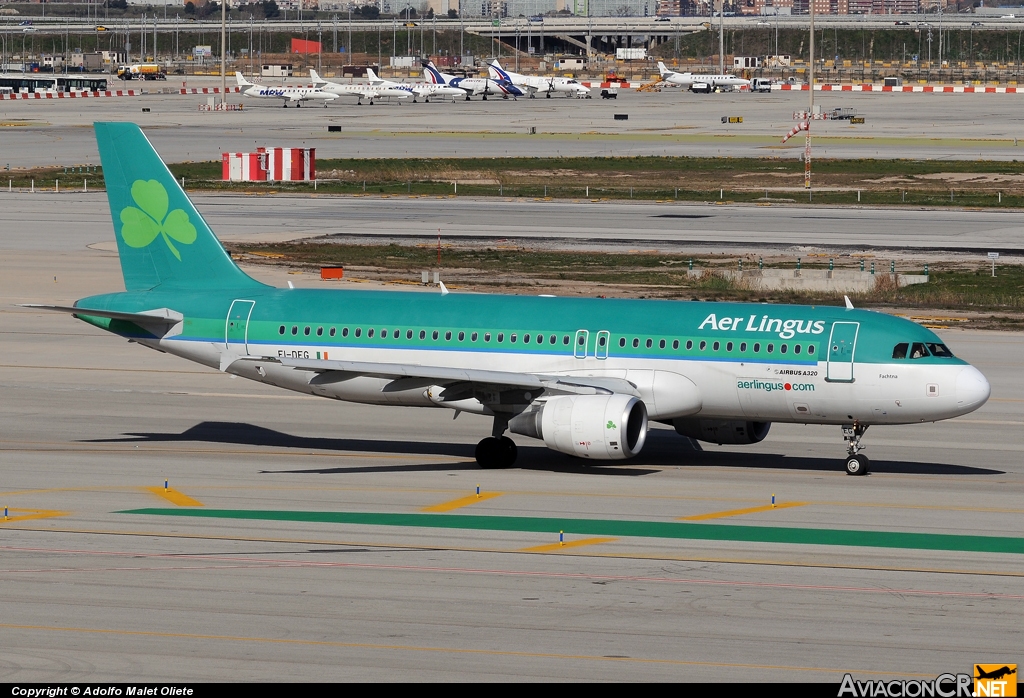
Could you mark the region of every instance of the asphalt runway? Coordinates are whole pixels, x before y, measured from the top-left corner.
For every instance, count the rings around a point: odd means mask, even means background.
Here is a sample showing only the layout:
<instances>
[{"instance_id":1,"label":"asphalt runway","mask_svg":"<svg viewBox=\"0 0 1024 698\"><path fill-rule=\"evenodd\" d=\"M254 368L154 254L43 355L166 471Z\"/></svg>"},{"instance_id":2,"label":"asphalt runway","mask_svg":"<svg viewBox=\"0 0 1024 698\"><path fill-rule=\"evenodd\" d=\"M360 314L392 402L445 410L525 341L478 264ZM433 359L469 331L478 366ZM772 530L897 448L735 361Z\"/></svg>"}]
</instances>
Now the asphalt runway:
<instances>
[{"instance_id":1,"label":"asphalt runway","mask_svg":"<svg viewBox=\"0 0 1024 698\"><path fill-rule=\"evenodd\" d=\"M870 429L865 438L874 471L864 479L842 475L839 428L774 425L766 441L750 447L692 446L659 427L638 459L589 468L520 436L520 468L481 472L472 460L473 445L490 430L487 421L468 414L453 422L448 411L344 405L253 384L127 343L65 316L14 307L16 303L68 302L89 294L122 288L117 255L85 244L110 238L109 227L97 238L41 196L33 206L49 221L32 236L0 234L0 505L7 506L0 573L0 673L6 681L357 680L566 680L839 681L847 670L857 678L933 678L941 672L969 672L975 662L1018 662L1023 548L1024 334L942 331L951 350L980 367L993 386L993 397L979 412L945 423ZM253 269L259 278L284 286L286 271Z\"/></svg>"},{"instance_id":2,"label":"asphalt runway","mask_svg":"<svg viewBox=\"0 0 1024 698\"><path fill-rule=\"evenodd\" d=\"M319 235L336 235L365 242L435 238L440 230L443 238L497 242L513 240L539 245L685 250L692 249L792 250L795 254L813 250L875 250L952 253L983 256L990 250L1017 257L1023 250L1020 233L1024 225L1024 212L962 209L823 208L813 207L608 202L519 200L495 198L286 196L258 197L241 194L197 194L191 197L214 231L225 241L279 241ZM4 244L10 249L81 249L94 244L113 250L111 220L105 192L0 192L5 221Z\"/></svg>"},{"instance_id":3,"label":"asphalt runway","mask_svg":"<svg viewBox=\"0 0 1024 698\"><path fill-rule=\"evenodd\" d=\"M793 112L808 109L808 95L800 92L694 94L671 88L657 94L622 90L616 100L562 98L386 104L356 106L352 99L342 98L325 108L313 106L284 110L275 102L231 95L228 101L245 103L243 112L199 112L210 96L158 94L124 98L0 101L0 130L4 135L3 163L15 168L98 164L98 154L91 129L93 121L130 120L139 123L167 162L220 160L222 152L248 152L258 147L316 147L318 158L375 157L629 156L654 155L800 158L804 139L781 140L795 124ZM815 102L827 111L837 107L852 107L867 120L862 126L843 121L813 121L814 158L1018 159L1024 156L1022 94L818 93ZM180 87L180 80L169 80L165 87L148 83L111 86L155 91ZM188 87L220 85L219 79L188 79ZM743 116L743 123L721 124L722 116ZM328 133L327 125L341 126L341 133ZM625 114L628 120L615 120L615 114Z\"/></svg>"}]
</instances>

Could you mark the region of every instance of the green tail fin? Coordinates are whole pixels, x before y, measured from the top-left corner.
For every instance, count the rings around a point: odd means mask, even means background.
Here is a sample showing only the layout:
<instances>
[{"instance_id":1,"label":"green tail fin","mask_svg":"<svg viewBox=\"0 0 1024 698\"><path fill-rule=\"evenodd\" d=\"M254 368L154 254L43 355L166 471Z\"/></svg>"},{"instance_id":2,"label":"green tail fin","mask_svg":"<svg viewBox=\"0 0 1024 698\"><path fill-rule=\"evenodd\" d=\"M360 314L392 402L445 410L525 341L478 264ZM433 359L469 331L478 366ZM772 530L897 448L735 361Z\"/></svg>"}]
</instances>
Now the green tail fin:
<instances>
[{"instance_id":1,"label":"green tail fin","mask_svg":"<svg viewBox=\"0 0 1024 698\"><path fill-rule=\"evenodd\" d=\"M198 289L249 288L264 286L242 272L233 262L138 126L132 123L95 123L95 130L126 289L132 291L155 289Z\"/></svg>"}]
</instances>

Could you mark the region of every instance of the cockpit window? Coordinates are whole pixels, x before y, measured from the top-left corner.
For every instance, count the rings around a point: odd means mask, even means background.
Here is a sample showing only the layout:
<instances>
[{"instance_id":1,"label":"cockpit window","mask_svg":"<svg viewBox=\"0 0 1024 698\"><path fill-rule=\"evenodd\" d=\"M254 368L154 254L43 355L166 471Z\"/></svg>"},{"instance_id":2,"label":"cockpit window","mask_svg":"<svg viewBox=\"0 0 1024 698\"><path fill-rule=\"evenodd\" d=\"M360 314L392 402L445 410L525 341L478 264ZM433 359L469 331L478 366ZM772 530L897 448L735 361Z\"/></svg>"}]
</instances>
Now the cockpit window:
<instances>
[{"instance_id":1,"label":"cockpit window","mask_svg":"<svg viewBox=\"0 0 1024 698\"><path fill-rule=\"evenodd\" d=\"M954 356L950 350L944 344L936 343L927 343L927 347L933 356L943 358L954 358Z\"/></svg>"},{"instance_id":2,"label":"cockpit window","mask_svg":"<svg viewBox=\"0 0 1024 698\"><path fill-rule=\"evenodd\" d=\"M910 359L916 359L926 357L929 355L928 351L923 343L916 342L912 344L910 355Z\"/></svg>"},{"instance_id":3,"label":"cockpit window","mask_svg":"<svg viewBox=\"0 0 1024 698\"><path fill-rule=\"evenodd\" d=\"M892 357L894 359L906 359L909 347L909 343L900 343L894 346Z\"/></svg>"}]
</instances>

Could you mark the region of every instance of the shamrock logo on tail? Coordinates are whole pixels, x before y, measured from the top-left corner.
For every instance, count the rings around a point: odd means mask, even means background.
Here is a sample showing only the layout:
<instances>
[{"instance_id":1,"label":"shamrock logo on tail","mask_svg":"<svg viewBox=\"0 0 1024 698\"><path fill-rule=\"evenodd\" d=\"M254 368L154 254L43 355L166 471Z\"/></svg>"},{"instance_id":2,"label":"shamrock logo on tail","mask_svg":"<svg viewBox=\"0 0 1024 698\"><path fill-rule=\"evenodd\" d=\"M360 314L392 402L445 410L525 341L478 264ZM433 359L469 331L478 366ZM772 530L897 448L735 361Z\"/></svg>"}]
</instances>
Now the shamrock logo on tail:
<instances>
[{"instance_id":1,"label":"shamrock logo on tail","mask_svg":"<svg viewBox=\"0 0 1024 698\"><path fill-rule=\"evenodd\" d=\"M120 213L122 225L121 236L128 245L135 248L143 248L149 245L160 235L176 258L181 262L181 256L171 240L186 245L191 244L196 240L197 234L196 228L190 223L187 213L182 209L175 209L168 214L169 201L166 189L156 180L136 180L131 187L132 198L138 207L130 206L124 208Z\"/></svg>"}]
</instances>

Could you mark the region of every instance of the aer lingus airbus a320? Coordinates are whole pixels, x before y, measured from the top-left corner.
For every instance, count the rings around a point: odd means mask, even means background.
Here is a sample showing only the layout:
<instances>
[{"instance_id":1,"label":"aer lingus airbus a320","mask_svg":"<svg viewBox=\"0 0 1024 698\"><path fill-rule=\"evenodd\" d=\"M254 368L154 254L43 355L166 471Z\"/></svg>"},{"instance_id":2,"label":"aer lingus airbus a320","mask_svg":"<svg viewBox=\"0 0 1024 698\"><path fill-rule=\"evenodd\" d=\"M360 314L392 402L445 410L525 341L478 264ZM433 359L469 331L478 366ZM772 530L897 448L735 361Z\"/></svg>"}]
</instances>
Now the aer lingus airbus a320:
<instances>
[{"instance_id":1,"label":"aer lingus airbus a320","mask_svg":"<svg viewBox=\"0 0 1024 698\"><path fill-rule=\"evenodd\" d=\"M516 461L516 447L505 431L536 438L555 451L595 460L626 459L641 452L650 420L671 424L682 436L722 444L752 444L764 439L772 422L840 425L847 442L846 472L864 475L870 463L858 450L867 426L939 421L977 410L989 398L990 386L979 370L954 356L933 332L907 320L852 308L752 304L275 288L253 280L236 266L138 127L130 123L100 123L95 125L126 291L83 298L72 307L37 306L71 313L88 323L141 344L245 378L313 395L360 403L446 408L494 417L491 435L477 445L476 456L481 468L509 467Z\"/></svg>"}]
</instances>

